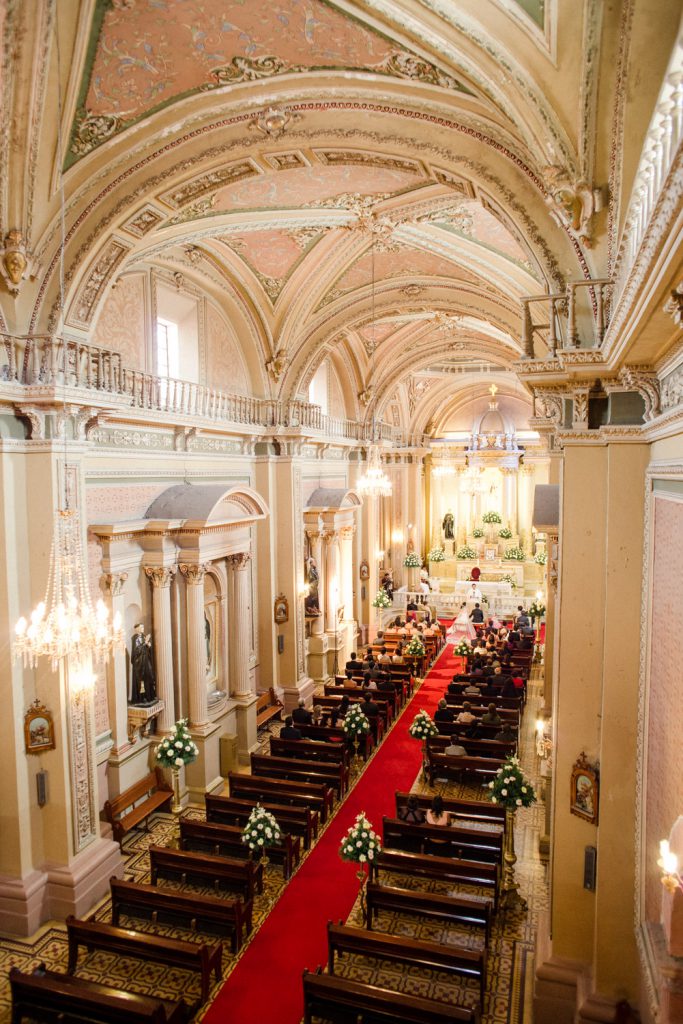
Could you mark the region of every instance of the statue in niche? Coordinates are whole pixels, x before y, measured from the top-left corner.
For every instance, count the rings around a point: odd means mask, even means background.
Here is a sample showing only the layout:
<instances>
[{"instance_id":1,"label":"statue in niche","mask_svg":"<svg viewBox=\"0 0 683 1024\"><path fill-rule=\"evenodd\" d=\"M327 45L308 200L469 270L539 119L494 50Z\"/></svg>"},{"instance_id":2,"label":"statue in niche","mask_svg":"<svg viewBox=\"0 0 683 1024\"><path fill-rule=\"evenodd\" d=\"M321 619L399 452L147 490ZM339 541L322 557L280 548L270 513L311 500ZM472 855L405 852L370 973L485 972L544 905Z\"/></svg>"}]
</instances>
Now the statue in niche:
<instances>
[{"instance_id":1,"label":"statue in niche","mask_svg":"<svg viewBox=\"0 0 683 1024\"><path fill-rule=\"evenodd\" d=\"M206 662L206 676L210 675L212 666L211 626L209 618L205 613L204 617L205 623Z\"/></svg>"},{"instance_id":2,"label":"statue in niche","mask_svg":"<svg viewBox=\"0 0 683 1024\"><path fill-rule=\"evenodd\" d=\"M449 509L446 513L443 519L442 526L444 536L446 540L454 540L454 514Z\"/></svg>"},{"instance_id":3,"label":"statue in niche","mask_svg":"<svg viewBox=\"0 0 683 1024\"><path fill-rule=\"evenodd\" d=\"M308 592L305 599L305 615L311 617L317 617L321 615L319 600L319 573L315 559L310 556L306 564L306 582L308 586Z\"/></svg>"},{"instance_id":4,"label":"statue in niche","mask_svg":"<svg viewBox=\"0 0 683 1024\"><path fill-rule=\"evenodd\" d=\"M152 657L150 634L144 634L144 623L138 623L134 627L131 650L131 672L132 676L131 697L130 703L137 706L142 705L146 706L152 704L156 701L156 680Z\"/></svg>"}]
</instances>

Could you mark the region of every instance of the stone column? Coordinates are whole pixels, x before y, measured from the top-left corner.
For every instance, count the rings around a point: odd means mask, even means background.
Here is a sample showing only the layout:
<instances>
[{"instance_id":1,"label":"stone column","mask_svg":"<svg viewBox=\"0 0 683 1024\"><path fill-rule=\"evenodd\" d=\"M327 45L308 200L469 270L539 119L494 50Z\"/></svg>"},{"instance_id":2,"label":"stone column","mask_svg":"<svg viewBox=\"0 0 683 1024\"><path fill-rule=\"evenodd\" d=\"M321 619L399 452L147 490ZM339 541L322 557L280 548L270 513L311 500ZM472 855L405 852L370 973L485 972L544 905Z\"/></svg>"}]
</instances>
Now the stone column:
<instances>
[{"instance_id":1,"label":"stone column","mask_svg":"<svg viewBox=\"0 0 683 1024\"><path fill-rule=\"evenodd\" d=\"M110 755L115 757L120 751L129 746L127 727L128 696L127 690L126 655L125 647L116 647L105 665L108 702L113 746ZM123 623L125 609L124 586L128 576L127 572L121 573L109 573L104 576L105 587L110 596L110 612L112 619L118 611Z\"/></svg>"},{"instance_id":2,"label":"stone column","mask_svg":"<svg viewBox=\"0 0 683 1024\"><path fill-rule=\"evenodd\" d=\"M337 626L337 614L340 602L339 554L338 545L339 536L337 530L325 533L324 538L326 550L325 569L326 586L325 611L326 628L327 632L336 632Z\"/></svg>"},{"instance_id":3,"label":"stone column","mask_svg":"<svg viewBox=\"0 0 683 1024\"><path fill-rule=\"evenodd\" d=\"M231 634L230 641L231 659L232 694L237 700L252 694L249 663L250 650L251 614L250 583L248 568L251 557L249 553L243 552L229 557L228 561L232 567L233 583L232 591L233 597L233 613L231 617Z\"/></svg>"},{"instance_id":4,"label":"stone column","mask_svg":"<svg viewBox=\"0 0 683 1024\"><path fill-rule=\"evenodd\" d=\"M519 472L518 528L520 536L520 541L524 544L526 552L530 552L532 507L533 503L532 499L533 493L535 468L531 466L522 466Z\"/></svg>"},{"instance_id":5,"label":"stone column","mask_svg":"<svg viewBox=\"0 0 683 1024\"><path fill-rule=\"evenodd\" d=\"M206 649L204 615L204 579L207 565L182 563L179 568L186 580L187 648L188 689L190 720L192 727L201 727L208 725L208 707L206 677Z\"/></svg>"},{"instance_id":6,"label":"stone column","mask_svg":"<svg viewBox=\"0 0 683 1024\"><path fill-rule=\"evenodd\" d=\"M152 585L154 649L157 689L157 697L164 702L164 708L156 721L160 733L171 733L176 720L175 709L173 663L173 638L172 633L170 588L176 569L172 567L145 567L145 572Z\"/></svg>"},{"instance_id":7,"label":"stone column","mask_svg":"<svg viewBox=\"0 0 683 1024\"><path fill-rule=\"evenodd\" d=\"M353 608L353 537L355 533L355 525L344 526L339 532L340 538L340 580L341 584L340 597L340 605L344 607L344 618L351 621L354 617Z\"/></svg>"},{"instance_id":8,"label":"stone column","mask_svg":"<svg viewBox=\"0 0 683 1024\"><path fill-rule=\"evenodd\" d=\"M502 467L500 471L503 478L503 499L501 513L502 513L503 525L508 525L514 535L518 533L517 498L518 478L519 472L517 468L507 467Z\"/></svg>"}]
</instances>

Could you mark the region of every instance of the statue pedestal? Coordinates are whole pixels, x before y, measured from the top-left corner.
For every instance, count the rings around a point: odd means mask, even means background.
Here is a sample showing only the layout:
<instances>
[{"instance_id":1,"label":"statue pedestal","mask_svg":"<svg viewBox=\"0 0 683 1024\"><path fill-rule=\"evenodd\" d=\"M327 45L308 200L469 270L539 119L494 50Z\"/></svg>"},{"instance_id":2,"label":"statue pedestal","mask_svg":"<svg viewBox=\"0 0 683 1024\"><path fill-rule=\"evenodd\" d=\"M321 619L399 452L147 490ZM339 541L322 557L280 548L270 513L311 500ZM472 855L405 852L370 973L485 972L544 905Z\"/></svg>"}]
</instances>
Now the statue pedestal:
<instances>
[{"instance_id":1,"label":"statue pedestal","mask_svg":"<svg viewBox=\"0 0 683 1024\"><path fill-rule=\"evenodd\" d=\"M132 744L136 743L140 737L147 738L150 734L151 726L158 716L164 709L165 705L162 700L157 700L148 706L140 705L129 705L127 713L127 723L128 741Z\"/></svg>"}]
</instances>

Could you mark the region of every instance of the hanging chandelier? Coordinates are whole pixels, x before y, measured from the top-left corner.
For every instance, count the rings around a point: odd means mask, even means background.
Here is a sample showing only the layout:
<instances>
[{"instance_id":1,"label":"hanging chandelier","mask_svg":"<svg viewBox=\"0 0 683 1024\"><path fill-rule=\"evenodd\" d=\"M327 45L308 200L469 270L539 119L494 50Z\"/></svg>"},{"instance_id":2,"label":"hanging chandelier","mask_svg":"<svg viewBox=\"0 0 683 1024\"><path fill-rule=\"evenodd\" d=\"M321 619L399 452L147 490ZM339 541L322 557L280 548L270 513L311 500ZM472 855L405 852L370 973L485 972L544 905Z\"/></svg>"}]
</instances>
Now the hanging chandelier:
<instances>
[{"instance_id":1,"label":"hanging chandelier","mask_svg":"<svg viewBox=\"0 0 683 1024\"><path fill-rule=\"evenodd\" d=\"M64 657L73 656L82 663L89 657L96 661L106 660L114 646L122 645L124 638L120 614L116 613L110 624L108 609L100 598L93 607L85 570L82 549L79 514L68 508L58 510L55 522L45 599L32 611L29 622L22 616L15 626L14 658L22 658L24 665L34 667L41 656L50 658L53 670Z\"/></svg>"},{"instance_id":2,"label":"hanging chandelier","mask_svg":"<svg viewBox=\"0 0 683 1024\"><path fill-rule=\"evenodd\" d=\"M375 426L375 398L372 392L374 387L376 342L375 329L375 235L386 234L387 224L373 214L364 221L359 220L359 226L362 230L369 231L371 236L371 301L372 323L371 352L371 374L368 389L371 395L372 408L371 441L367 456L366 470L356 484L356 489L362 494L369 497L391 497L393 484L382 468L380 449L375 442L376 435Z\"/></svg>"}]
</instances>

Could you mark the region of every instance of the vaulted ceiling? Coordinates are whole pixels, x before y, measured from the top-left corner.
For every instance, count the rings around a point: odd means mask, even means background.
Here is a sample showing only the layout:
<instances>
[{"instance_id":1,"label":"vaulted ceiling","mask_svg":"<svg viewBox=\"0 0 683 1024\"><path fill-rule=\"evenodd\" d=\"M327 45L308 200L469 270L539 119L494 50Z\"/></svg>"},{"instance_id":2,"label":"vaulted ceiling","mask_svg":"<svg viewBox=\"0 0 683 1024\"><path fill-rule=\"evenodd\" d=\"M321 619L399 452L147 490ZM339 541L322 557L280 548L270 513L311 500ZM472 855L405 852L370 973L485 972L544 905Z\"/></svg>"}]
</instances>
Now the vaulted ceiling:
<instances>
[{"instance_id":1,"label":"vaulted ceiling","mask_svg":"<svg viewBox=\"0 0 683 1024\"><path fill-rule=\"evenodd\" d=\"M510 369L519 355L519 297L560 290L568 280L608 274L634 164L622 151L629 102L621 84L625 68L641 57L627 9L611 14L593 0L172 0L49 0L35 19L18 2L7 5L8 31L20 48L3 72L3 133L0 139L0 214L3 231L20 224L31 247L33 278L12 303L0 297L7 327L23 331L54 328L59 308L60 158L66 204L66 328L75 334L91 332L109 290L122 275L149 266L182 276L220 304L244 350L249 346L254 394L303 395L321 359L330 357L342 382L347 415L363 417L371 408L385 415L402 388L413 388L429 369L440 377L433 401L412 416L414 426L443 421L449 404L492 373L519 398L519 387ZM653 84L643 81L637 101L647 109ZM661 47L649 59L658 67L668 56ZM280 358L284 373L268 375L273 358Z\"/></svg>"}]
</instances>

